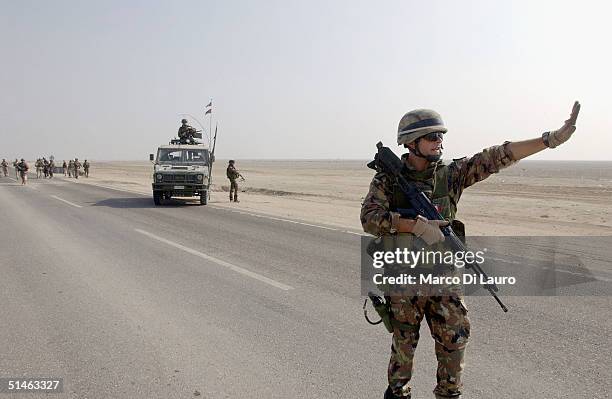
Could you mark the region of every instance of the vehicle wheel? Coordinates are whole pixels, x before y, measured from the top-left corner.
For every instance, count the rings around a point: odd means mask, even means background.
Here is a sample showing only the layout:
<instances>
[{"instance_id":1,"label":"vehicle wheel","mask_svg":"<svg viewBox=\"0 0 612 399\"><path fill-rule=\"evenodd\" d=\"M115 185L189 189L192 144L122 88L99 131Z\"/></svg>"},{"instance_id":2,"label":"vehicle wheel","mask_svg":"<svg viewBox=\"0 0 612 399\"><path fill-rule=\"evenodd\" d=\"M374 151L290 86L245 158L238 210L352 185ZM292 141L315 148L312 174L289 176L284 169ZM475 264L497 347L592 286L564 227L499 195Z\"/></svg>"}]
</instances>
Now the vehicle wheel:
<instances>
[{"instance_id":1,"label":"vehicle wheel","mask_svg":"<svg viewBox=\"0 0 612 399\"><path fill-rule=\"evenodd\" d=\"M153 195L154 204L157 206L161 205L161 202L162 194L159 192L154 191L153 194Z\"/></svg>"},{"instance_id":2,"label":"vehicle wheel","mask_svg":"<svg viewBox=\"0 0 612 399\"><path fill-rule=\"evenodd\" d=\"M208 191L203 191L200 195L200 204L202 205L206 205L208 201Z\"/></svg>"}]
</instances>

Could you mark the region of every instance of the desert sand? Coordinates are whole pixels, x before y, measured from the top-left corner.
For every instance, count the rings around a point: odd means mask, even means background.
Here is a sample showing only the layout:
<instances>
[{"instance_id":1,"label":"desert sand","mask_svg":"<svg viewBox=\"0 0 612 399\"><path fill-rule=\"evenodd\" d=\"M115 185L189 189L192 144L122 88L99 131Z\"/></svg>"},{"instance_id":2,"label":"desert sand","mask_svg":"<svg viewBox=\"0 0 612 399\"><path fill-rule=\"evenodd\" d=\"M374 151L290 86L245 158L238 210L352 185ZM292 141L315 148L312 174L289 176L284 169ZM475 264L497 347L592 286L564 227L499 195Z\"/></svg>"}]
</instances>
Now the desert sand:
<instances>
[{"instance_id":1,"label":"desert sand","mask_svg":"<svg viewBox=\"0 0 612 399\"><path fill-rule=\"evenodd\" d=\"M612 235L612 162L534 161L525 160L467 189L464 193L459 204L458 218L466 223L468 235ZM357 232L362 231L359 220L360 204L366 194L374 172L366 167L367 160L237 160L237 167L247 180L240 183L240 204L230 203L228 197L228 181L225 175L226 160L218 160L213 167L213 184L210 205L345 229ZM96 184L151 195L152 164L145 161L93 161L89 178L79 179L79 183Z\"/></svg>"}]
</instances>

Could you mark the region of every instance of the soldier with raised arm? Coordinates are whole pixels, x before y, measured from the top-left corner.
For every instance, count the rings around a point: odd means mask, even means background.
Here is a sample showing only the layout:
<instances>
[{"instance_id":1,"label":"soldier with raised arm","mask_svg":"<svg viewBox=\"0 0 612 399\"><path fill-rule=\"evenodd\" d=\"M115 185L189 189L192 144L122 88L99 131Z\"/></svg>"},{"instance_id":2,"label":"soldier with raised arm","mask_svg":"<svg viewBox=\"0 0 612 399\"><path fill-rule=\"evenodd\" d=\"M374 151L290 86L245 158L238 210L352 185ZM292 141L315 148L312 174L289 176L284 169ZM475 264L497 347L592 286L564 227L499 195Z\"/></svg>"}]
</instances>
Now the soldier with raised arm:
<instances>
[{"instance_id":1,"label":"soldier with raised arm","mask_svg":"<svg viewBox=\"0 0 612 399\"><path fill-rule=\"evenodd\" d=\"M463 224L455 219L457 206L464 189L515 163L519 160L548 148L554 148L567 141L574 132L580 104L575 102L569 118L560 129L548 132L529 140L505 143L490 147L470 157L456 159L449 163L441 161L442 145L447 129L438 113L432 110L420 109L408 112L400 119L396 142L409 150L402 157L405 178L414 183L430 200L445 220L428 220L420 215L413 219L401 217L399 209L411 209L411 204L395 184L393 177L380 171L373 178L361 209L361 221L364 231L378 237L396 237L400 235L419 237L429 246L445 241L440 227L450 223L457 235L464 235ZM437 384L434 390L435 398L459 398L462 393L463 383L464 355L470 334L470 324L462 295L431 296L401 293L388 296L393 331L391 355L388 367L388 387L384 395L385 399L411 398L410 381L412 377L414 353L419 339L419 329L422 319L426 319L435 344L435 351L438 363L437 374Z\"/></svg>"}]
</instances>

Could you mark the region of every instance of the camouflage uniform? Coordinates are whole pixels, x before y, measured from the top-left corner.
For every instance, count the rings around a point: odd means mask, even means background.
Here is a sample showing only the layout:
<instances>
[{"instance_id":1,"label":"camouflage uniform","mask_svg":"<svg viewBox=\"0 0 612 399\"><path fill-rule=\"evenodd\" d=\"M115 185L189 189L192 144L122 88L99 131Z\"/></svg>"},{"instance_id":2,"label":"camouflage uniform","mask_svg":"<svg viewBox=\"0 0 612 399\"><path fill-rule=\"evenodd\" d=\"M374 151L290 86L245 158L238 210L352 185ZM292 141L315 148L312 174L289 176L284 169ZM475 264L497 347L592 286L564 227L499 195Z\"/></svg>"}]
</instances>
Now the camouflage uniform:
<instances>
[{"instance_id":1,"label":"camouflage uniform","mask_svg":"<svg viewBox=\"0 0 612 399\"><path fill-rule=\"evenodd\" d=\"M90 164L86 159L83 164L84 171L85 177L89 177L89 172Z\"/></svg>"},{"instance_id":2,"label":"camouflage uniform","mask_svg":"<svg viewBox=\"0 0 612 399\"><path fill-rule=\"evenodd\" d=\"M13 166L15 170L15 178L18 179L19 179L19 173L18 166L19 162L16 158L14 162L13 161Z\"/></svg>"},{"instance_id":3,"label":"camouflage uniform","mask_svg":"<svg viewBox=\"0 0 612 399\"><path fill-rule=\"evenodd\" d=\"M68 166L66 162L67 161L63 161L62 167L64 176L66 176L68 171L67 168L68 170Z\"/></svg>"},{"instance_id":4,"label":"camouflage uniform","mask_svg":"<svg viewBox=\"0 0 612 399\"><path fill-rule=\"evenodd\" d=\"M42 163L44 177L47 178L49 174L49 161L46 160L46 158L43 158Z\"/></svg>"},{"instance_id":5,"label":"camouflage uniform","mask_svg":"<svg viewBox=\"0 0 612 399\"><path fill-rule=\"evenodd\" d=\"M388 374L389 387L396 397L410 397L409 382L412 376L413 358L419 338L419 329L422 318L426 319L432 336L435 341L435 351L438 362L437 377L437 385L434 392L438 398L461 396L462 382L461 377L464 364L464 353L470 333L470 325L462 295L436 296L406 291L393 293L388 298L394 319L398 322L394 328ZM469 158L456 159L446 166L442 161L432 162L425 171L416 171L407 161L407 153L402 158L407 167L406 177L416 183L417 187L427 195L445 219L454 222L458 202L464 189L515 162L514 158L508 147L507 143L489 148ZM365 232L378 236L389 235L397 218L393 212L398 208L410 208L401 192L397 190L391 177L383 172L377 172L373 179L361 210L361 222Z\"/></svg>"},{"instance_id":6,"label":"camouflage uniform","mask_svg":"<svg viewBox=\"0 0 612 399\"><path fill-rule=\"evenodd\" d=\"M37 179L41 177L42 175L42 168L43 166L42 161L41 159L37 159L35 162L36 174Z\"/></svg>"},{"instance_id":7,"label":"camouflage uniform","mask_svg":"<svg viewBox=\"0 0 612 399\"><path fill-rule=\"evenodd\" d=\"M229 195L230 201L238 202L238 182L235 180L241 176L235 167L233 163L230 163L227 168L226 173L227 177L230 181L230 188ZM233 191L233 197L231 196Z\"/></svg>"},{"instance_id":8,"label":"camouflage uniform","mask_svg":"<svg viewBox=\"0 0 612 399\"><path fill-rule=\"evenodd\" d=\"M68 177L72 177L73 170L74 166L74 164L73 160L69 160L67 171L68 171Z\"/></svg>"},{"instance_id":9,"label":"camouflage uniform","mask_svg":"<svg viewBox=\"0 0 612 399\"><path fill-rule=\"evenodd\" d=\"M52 178L54 174L54 170L55 166L54 160L50 160L48 164L48 174L49 178Z\"/></svg>"},{"instance_id":10,"label":"camouflage uniform","mask_svg":"<svg viewBox=\"0 0 612 399\"><path fill-rule=\"evenodd\" d=\"M181 144L195 144L194 135L196 131L196 129L189 125L185 123L183 125L179 127L178 131L178 135Z\"/></svg>"},{"instance_id":11,"label":"camouflage uniform","mask_svg":"<svg viewBox=\"0 0 612 399\"><path fill-rule=\"evenodd\" d=\"M8 163L3 159L0 165L1 165L4 178L8 176Z\"/></svg>"},{"instance_id":12,"label":"camouflage uniform","mask_svg":"<svg viewBox=\"0 0 612 399\"><path fill-rule=\"evenodd\" d=\"M23 160L17 164L17 169L19 172L20 178L21 176L22 185L25 185L27 181L27 174L29 170L29 165Z\"/></svg>"},{"instance_id":13,"label":"camouflage uniform","mask_svg":"<svg viewBox=\"0 0 612 399\"><path fill-rule=\"evenodd\" d=\"M79 159L75 159L74 163L73 164L74 172L74 176L77 180L79 176L79 171L81 167L81 163L77 160Z\"/></svg>"}]
</instances>

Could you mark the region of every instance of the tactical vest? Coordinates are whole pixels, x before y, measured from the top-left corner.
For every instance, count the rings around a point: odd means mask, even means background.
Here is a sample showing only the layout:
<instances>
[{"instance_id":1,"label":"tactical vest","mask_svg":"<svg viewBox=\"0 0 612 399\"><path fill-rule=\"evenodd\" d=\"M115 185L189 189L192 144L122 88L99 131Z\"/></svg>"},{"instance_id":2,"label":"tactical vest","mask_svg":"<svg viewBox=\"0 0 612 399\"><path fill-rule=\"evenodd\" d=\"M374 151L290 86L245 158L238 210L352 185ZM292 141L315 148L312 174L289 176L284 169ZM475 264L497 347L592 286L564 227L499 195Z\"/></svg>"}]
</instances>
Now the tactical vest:
<instances>
[{"instance_id":1,"label":"tactical vest","mask_svg":"<svg viewBox=\"0 0 612 399\"><path fill-rule=\"evenodd\" d=\"M405 173L405 177L416 184L417 188L425 194L431 201L443 218L450 221L452 229L463 242L465 234L465 228L462 222L456 219L457 204L449 194L449 169L447 165L440 161L424 171L409 170ZM414 237L411 233L399 233L388 236L383 236L382 243L386 250L391 250L394 248L411 248ZM397 184L394 184L390 200L390 211L396 211L399 209L413 209L407 198Z\"/></svg>"},{"instance_id":2,"label":"tactical vest","mask_svg":"<svg viewBox=\"0 0 612 399\"><path fill-rule=\"evenodd\" d=\"M420 171L408 170L406 178L416 183L414 184L428 197L441 215L446 219L452 222L455 218L457 209L457 205L449 195L448 182L448 166L441 162L440 162L424 171ZM398 209L411 209L412 207L406 197L397 185L394 185L392 197L390 203L390 210L395 211Z\"/></svg>"},{"instance_id":3,"label":"tactical vest","mask_svg":"<svg viewBox=\"0 0 612 399\"><path fill-rule=\"evenodd\" d=\"M227 179L234 180L237 178L237 173L235 169L236 168L228 167L226 170Z\"/></svg>"}]
</instances>

